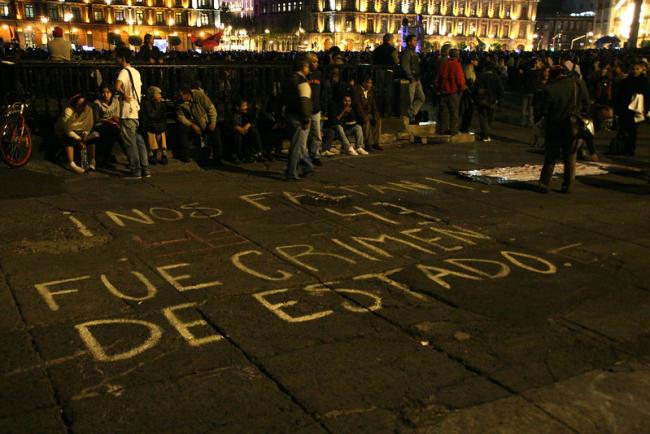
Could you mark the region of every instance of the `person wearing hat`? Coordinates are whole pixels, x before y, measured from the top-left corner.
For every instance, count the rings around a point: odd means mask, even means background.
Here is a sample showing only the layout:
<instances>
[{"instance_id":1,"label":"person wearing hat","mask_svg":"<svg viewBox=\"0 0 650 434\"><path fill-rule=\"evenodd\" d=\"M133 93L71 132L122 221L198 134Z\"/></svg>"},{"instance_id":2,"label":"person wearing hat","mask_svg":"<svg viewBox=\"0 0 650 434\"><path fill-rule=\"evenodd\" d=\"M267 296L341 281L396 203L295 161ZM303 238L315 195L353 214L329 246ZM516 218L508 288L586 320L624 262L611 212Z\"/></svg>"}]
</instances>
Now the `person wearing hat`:
<instances>
[{"instance_id":1,"label":"person wearing hat","mask_svg":"<svg viewBox=\"0 0 650 434\"><path fill-rule=\"evenodd\" d=\"M71 43L63 38L63 29L57 26L53 30L53 39L47 43L47 47L49 55L49 59L55 61L71 61L71 54L72 50Z\"/></svg>"},{"instance_id":2,"label":"person wearing hat","mask_svg":"<svg viewBox=\"0 0 650 434\"><path fill-rule=\"evenodd\" d=\"M147 97L143 100L143 104L141 112L141 118L146 135L149 148L148 155L149 164L158 164L156 163L168 164L167 152L166 133L167 116L166 113L166 107L162 100L162 93L161 89L155 86L150 86L147 90Z\"/></svg>"}]
</instances>

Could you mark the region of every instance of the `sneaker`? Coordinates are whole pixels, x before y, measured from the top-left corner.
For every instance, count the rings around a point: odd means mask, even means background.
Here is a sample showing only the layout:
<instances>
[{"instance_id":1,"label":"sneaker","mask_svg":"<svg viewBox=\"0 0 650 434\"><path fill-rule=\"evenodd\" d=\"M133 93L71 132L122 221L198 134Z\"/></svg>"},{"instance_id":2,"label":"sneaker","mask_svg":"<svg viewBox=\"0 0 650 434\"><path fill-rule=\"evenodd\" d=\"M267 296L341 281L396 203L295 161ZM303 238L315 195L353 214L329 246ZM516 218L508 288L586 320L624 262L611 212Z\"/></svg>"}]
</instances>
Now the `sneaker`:
<instances>
[{"instance_id":1,"label":"sneaker","mask_svg":"<svg viewBox=\"0 0 650 434\"><path fill-rule=\"evenodd\" d=\"M157 160L155 156L153 155L152 155L148 157L148 159L149 165L153 165L157 164Z\"/></svg>"},{"instance_id":2,"label":"sneaker","mask_svg":"<svg viewBox=\"0 0 650 434\"><path fill-rule=\"evenodd\" d=\"M124 176L124 179L131 180L138 180L142 179L142 176L137 174L130 174L132 175L128 175Z\"/></svg>"},{"instance_id":3,"label":"sneaker","mask_svg":"<svg viewBox=\"0 0 650 434\"><path fill-rule=\"evenodd\" d=\"M163 154L161 158L161 159L160 163L164 165L168 164L168 158L166 154Z\"/></svg>"},{"instance_id":4,"label":"sneaker","mask_svg":"<svg viewBox=\"0 0 650 434\"><path fill-rule=\"evenodd\" d=\"M151 173L149 172L145 172L144 174L143 172L142 178L151 178Z\"/></svg>"},{"instance_id":5,"label":"sneaker","mask_svg":"<svg viewBox=\"0 0 650 434\"><path fill-rule=\"evenodd\" d=\"M96 161L95 159L91 159L89 163L88 169L91 171L95 171L96 169Z\"/></svg>"},{"instance_id":6,"label":"sneaker","mask_svg":"<svg viewBox=\"0 0 650 434\"><path fill-rule=\"evenodd\" d=\"M384 149L380 144L371 145L373 146L371 147L375 150L379 151L383 151Z\"/></svg>"},{"instance_id":7,"label":"sneaker","mask_svg":"<svg viewBox=\"0 0 650 434\"><path fill-rule=\"evenodd\" d=\"M68 164L68 168L73 172L77 174L84 174L85 172L85 170L77 165L76 164L75 162L71 162Z\"/></svg>"},{"instance_id":8,"label":"sneaker","mask_svg":"<svg viewBox=\"0 0 650 434\"><path fill-rule=\"evenodd\" d=\"M357 150L356 148L356 152L360 155L368 155L368 152L363 148L358 148Z\"/></svg>"},{"instance_id":9,"label":"sneaker","mask_svg":"<svg viewBox=\"0 0 650 434\"><path fill-rule=\"evenodd\" d=\"M334 153L329 150L324 150L326 151L321 152L321 155L326 157L330 157L335 155Z\"/></svg>"},{"instance_id":10,"label":"sneaker","mask_svg":"<svg viewBox=\"0 0 650 434\"><path fill-rule=\"evenodd\" d=\"M491 138L490 137L488 137L480 140L483 142L491 142Z\"/></svg>"},{"instance_id":11,"label":"sneaker","mask_svg":"<svg viewBox=\"0 0 650 434\"><path fill-rule=\"evenodd\" d=\"M333 155L339 155L341 152L340 153L339 149L333 147L329 150L332 154Z\"/></svg>"},{"instance_id":12,"label":"sneaker","mask_svg":"<svg viewBox=\"0 0 650 434\"><path fill-rule=\"evenodd\" d=\"M347 154L349 155L356 156L358 155L357 151L353 148L350 148L347 150L342 151L343 154Z\"/></svg>"}]
</instances>

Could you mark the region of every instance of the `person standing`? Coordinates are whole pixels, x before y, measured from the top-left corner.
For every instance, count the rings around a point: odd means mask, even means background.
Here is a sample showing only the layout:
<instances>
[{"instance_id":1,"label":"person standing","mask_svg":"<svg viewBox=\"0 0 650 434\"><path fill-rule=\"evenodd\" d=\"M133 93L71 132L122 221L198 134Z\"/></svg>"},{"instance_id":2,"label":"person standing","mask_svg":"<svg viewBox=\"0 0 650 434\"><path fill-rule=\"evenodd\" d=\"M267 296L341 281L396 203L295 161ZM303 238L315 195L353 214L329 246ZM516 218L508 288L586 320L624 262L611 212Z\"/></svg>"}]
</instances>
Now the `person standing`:
<instances>
[{"instance_id":1,"label":"person standing","mask_svg":"<svg viewBox=\"0 0 650 434\"><path fill-rule=\"evenodd\" d=\"M642 115L646 114L650 108L650 87L647 76L643 73L644 67L642 61L636 61L632 66L631 73L621 81L616 93L614 104L615 113L619 116L619 125L616 139L622 144L622 155L631 156L635 155L637 140L638 124L643 121L644 117L637 115L634 111L629 108L631 104L637 95L643 95L643 100Z\"/></svg>"},{"instance_id":2,"label":"person standing","mask_svg":"<svg viewBox=\"0 0 650 434\"><path fill-rule=\"evenodd\" d=\"M573 75L569 75L568 71L561 64L551 68L548 83L544 90L542 113L546 120L545 133L545 153L544 164L540 176L540 191L547 194L555 165L560 156L564 165L562 192L567 193L571 191L574 185L577 148L578 141L572 131L572 125L571 118L573 114L587 112L589 105L589 95L585 83Z\"/></svg>"},{"instance_id":3,"label":"person standing","mask_svg":"<svg viewBox=\"0 0 650 434\"><path fill-rule=\"evenodd\" d=\"M137 70L130 65L132 54L130 50L126 47L118 47L115 53L115 57L117 62L121 67L115 86L115 92L121 95L120 121L120 138L127 155L129 161L130 179L137 179L150 177L147 151L144 143L137 140L137 131L139 123L139 116L141 97L141 90L142 86L140 74Z\"/></svg>"},{"instance_id":4,"label":"person standing","mask_svg":"<svg viewBox=\"0 0 650 434\"><path fill-rule=\"evenodd\" d=\"M310 174L314 169L307 150L307 142L310 129L312 110L311 88L307 78L310 62L309 57L301 56L294 61L293 71L285 89L285 109L286 121L291 141L287 166L285 174L288 181L293 181L302 179L298 173L298 165L303 164L303 176Z\"/></svg>"},{"instance_id":5,"label":"person standing","mask_svg":"<svg viewBox=\"0 0 650 434\"><path fill-rule=\"evenodd\" d=\"M141 61L146 62L153 64L163 64L163 57L158 47L153 44L153 36L150 34L146 34L144 37L143 44L140 48L138 53L138 57Z\"/></svg>"},{"instance_id":6,"label":"person standing","mask_svg":"<svg viewBox=\"0 0 650 434\"><path fill-rule=\"evenodd\" d=\"M534 117L535 119L533 101L535 92L540 85L543 65L541 59L537 58L531 61L531 65L527 66L523 74L522 91L521 118L521 126L530 126L534 125Z\"/></svg>"},{"instance_id":7,"label":"person standing","mask_svg":"<svg viewBox=\"0 0 650 434\"><path fill-rule=\"evenodd\" d=\"M49 55L49 59L55 61L71 61L71 56L72 48L71 43L63 38L63 29L58 26L54 28L52 33L53 39L47 43L47 47Z\"/></svg>"},{"instance_id":8,"label":"person standing","mask_svg":"<svg viewBox=\"0 0 650 434\"><path fill-rule=\"evenodd\" d=\"M456 49L449 49L449 57L441 62L439 69L436 86L438 92L440 96L440 131L444 134L456 135L459 131L459 117L461 94L466 89L466 84L464 74L458 58L460 52Z\"/></svg>"},{"instance_id":9,"label":"person standing","mask_svg":"<svg viewBox=\"0 0 650 434\"><path fill-rule=\"evenodd\" d=\"M376 47L372 54L372 61L374 65L382 65L395 66L399 64L399 56L397 50L394 45L394 38L393 34L387 33L383 36L383 43Z\"/></svg>"},{"instance_id":10,"label":"person standing","mask_svg":"<svg viewBox=\"0 0 650 434\"><path fill-rule=\"evenodd\" d=\"M494 115L494 108L503 95L504 91L502 82L495 72L495 65L488 60L483 66L481 75L477 79L473 86L472 93L477 109L479 119L480 129L479 139L484 142L491 142L491 127Z\"/></svg>"},{"instance_id":11,"label":"person standing","mask_svg":"<svg viewBox=\"0 0 650 434\"><path fill-rule=\"evenodd\" d=\"M464 68L464 75L466 84L466 88L461 95L461 112L460 131L465 133L469 132L470 129L474 111L474 105L472 97L472 89L477 79L476 67L478 66L478 58L473 54Z\"/></svg>"},{"instance_id":12,"label":"person standing","mask_svg":"<svg viewBox=\"0 0 650 434\"><path fill-rule=\"evenodd\" d=\"M410 105L408 111L409 123L416 124L416 117L425 101L425 96L422 85L420 80L421 76L420 59L415 50L417 43L416 35L408 35L406 39L406 50L402 52L401 59L401 68L404 75L409 82L408 88Z\"/></svg>"},{"instance_id":13,"label":"person standing","mask_svg":"<svg viewBox=\"0 0 650 434\"><path fill-rule=\"evenodd\" d=\"M310 119L310 131L308 141L308 147L309 155L313 163L318 166L322 165L320 158L320 154L322 145L321 118L321 86L322 74L318 67L319 63L318 56L314 53L308 54L309 62L309 72L308 79L311 90L312 112Z\"/></svg>"}]
</instances>

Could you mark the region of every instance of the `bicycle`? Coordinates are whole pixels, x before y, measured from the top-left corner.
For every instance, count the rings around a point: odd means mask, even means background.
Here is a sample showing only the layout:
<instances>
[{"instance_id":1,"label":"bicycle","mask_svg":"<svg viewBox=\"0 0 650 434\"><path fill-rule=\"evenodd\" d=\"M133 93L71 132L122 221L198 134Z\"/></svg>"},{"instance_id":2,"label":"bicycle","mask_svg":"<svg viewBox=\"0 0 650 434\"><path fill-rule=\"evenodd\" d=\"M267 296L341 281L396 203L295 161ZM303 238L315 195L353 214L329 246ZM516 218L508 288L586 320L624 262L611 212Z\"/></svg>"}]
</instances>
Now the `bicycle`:
<instances>
[{"instance_id":1,"label":"bicycle","mask_svg":"<svg viewBox=\"0 0 650 434\"><path fill-rule=\"evenodd\" d=\"M7 165L13 168L21 167L29 161L32 153L32 138L30 130L26 120L25 113L30 104L21 101L8 105L0 118L0 154Z\"/></svg>"}]
</instances>

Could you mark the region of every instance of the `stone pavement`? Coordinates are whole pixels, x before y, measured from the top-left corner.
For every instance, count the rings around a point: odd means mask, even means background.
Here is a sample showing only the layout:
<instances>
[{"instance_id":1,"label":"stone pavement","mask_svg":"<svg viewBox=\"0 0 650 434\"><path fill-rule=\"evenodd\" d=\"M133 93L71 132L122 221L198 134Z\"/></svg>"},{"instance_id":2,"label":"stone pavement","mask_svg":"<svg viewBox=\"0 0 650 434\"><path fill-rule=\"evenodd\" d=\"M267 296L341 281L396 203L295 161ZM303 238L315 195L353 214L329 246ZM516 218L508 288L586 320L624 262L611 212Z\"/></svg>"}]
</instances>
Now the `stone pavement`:
<instances>
[{"instance_id":1,"label":"stone pavement","mask_svg":"<svg viewBox=\"0 0 650 434\"><path fill-rule=\"evenodd\" d=\"M281 181L282 162L207 170L177 162L153 170L154 176L146 181L129 181L101 173L77 177L48 162L34 161L21 170L0 169L0 341L0 433L238 432L650 433L650 258L649 185L644 173L615 174L579 179L575 193L540 195L524 185L481 184L458 178L453 170L539 163L543 156L528 149L529 130L498 123L493 143L414 145L401 142L366 157L332 157L315 175L295 184ZM647 148L638 158L616 161L647 168Z\"/></svg>"}]
</instances>

